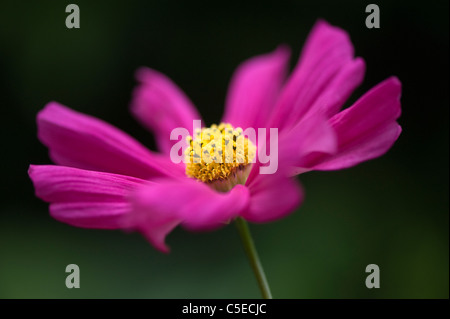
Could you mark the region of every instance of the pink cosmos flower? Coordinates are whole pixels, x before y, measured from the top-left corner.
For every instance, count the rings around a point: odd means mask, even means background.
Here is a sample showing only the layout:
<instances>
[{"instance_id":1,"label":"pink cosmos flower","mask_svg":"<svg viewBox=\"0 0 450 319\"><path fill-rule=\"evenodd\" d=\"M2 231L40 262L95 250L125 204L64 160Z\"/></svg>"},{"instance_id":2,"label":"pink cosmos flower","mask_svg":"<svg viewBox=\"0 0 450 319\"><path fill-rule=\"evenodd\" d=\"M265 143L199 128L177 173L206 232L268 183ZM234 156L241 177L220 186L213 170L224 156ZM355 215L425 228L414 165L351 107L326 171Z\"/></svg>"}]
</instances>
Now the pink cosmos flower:
<instances>
[{"instance_id":1,"label":"pink cosmos flower","mask_svg":"<svg viewBox=\"0 0 450 319\"><path fill-rule=\"evenodd\" d=\"M278 128L279 136L278 147L279 157L277 173L267 175L259 174L258 163L254 164L248 178L225 192L216 190L208 184L186 176L186 163L174 164L168 156L175 141L169 140L170 132L177 127L192 128L192 121L201 118L190 100L169 78L154 70L143 68L136 73L140 83L133 94L132 113L155 134L160 154L150 151L124 132L98 119L74 111L55 102L49 102L37 117L38 137L49 149L50 157L58 165L31 165L29 171L38 197L50 204L50 213L55 219L77 227L138 230L159 250L168 252L164 237L179 224L190 230L214 229L238 217L257 224L279 219L293 211L303 201L302 189L293 175L313 170L335 170L347 168L382 155L391 147L402 130L396 121L400 114L401 83L392 76L374 87L348 108L341 110L343 105L352 92L362 81L365 70L364 60L354 57L353 47L346 32L323 21L318 21L310 34L297 64L291 75L286 78L289 55L288 48L281 46L271 53L252 58L239 66L231 81L222 122L229 123L235 128Z\"/></svg>"}]
</instances>

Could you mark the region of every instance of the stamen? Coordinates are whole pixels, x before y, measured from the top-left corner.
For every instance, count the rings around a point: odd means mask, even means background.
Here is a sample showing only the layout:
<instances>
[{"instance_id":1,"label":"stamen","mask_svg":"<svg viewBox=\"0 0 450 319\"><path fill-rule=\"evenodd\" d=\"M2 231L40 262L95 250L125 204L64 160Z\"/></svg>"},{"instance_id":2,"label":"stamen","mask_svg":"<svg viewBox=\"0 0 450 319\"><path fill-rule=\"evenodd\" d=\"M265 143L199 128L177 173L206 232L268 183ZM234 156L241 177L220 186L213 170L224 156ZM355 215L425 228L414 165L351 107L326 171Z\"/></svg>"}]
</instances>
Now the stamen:
<instances>
[{"instance_id":1,"label":"stamen","mask_svg":"<svg viewBox=\"0 0 450 319\"><path fill-rule=\"evenodd\" d=\"M218 126L214 124L209 128L196 129L193 137L188 136L187 140L189 147L186 151L185 155L186 159L186 174L191 177L210 185L217 190L226 192L232 188L237 184L244 184L250 172L251 164L255 158L256 148L254 144L243 135L243 130L239 127L234 129L232 125L221 122Z\"/></svg>"}]
</instances>

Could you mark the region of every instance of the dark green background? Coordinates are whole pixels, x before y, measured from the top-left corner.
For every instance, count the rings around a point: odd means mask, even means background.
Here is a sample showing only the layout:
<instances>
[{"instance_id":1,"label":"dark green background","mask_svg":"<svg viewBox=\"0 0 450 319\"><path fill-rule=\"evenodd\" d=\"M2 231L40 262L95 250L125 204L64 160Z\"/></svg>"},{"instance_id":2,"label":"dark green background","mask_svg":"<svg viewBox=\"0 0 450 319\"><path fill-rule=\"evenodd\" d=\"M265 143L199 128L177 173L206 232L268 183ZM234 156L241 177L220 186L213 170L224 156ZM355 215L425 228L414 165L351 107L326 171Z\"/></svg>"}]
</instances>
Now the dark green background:
<instances>
[{"instance_id":1,"label":"dark green background","mask_svg":"<svg viewBox=\"0 0 450 319\"><path fill-rule=\"evenodd\" d=\"M251 226L275 298L449 298L448 175L449 37L448 1L377 1L381 11L381 29L367 29L365 8L369 1L304 1L234 4L228 2L126 1L76 1L81 11L81 29L65 28L65 8L69 1L2 2L0 13L1 194L0 215L0 298L256 298L260 295L233 225L210 233L191 233L178 228L166 239L173 250L168 256L157 252L139 234L74 228L49 218L47 205L36 198L26 172L29 164L50 163L46 148L36 140L35 114L50 100L56 100L75 109L101 118L128 132L150 148L154 146L152 136L131 117L127 109L134 84L133 72L142 65L157 69L171 77L197 105L208 124L219 121L230 77L238 64L249 57L273 50L278 44L287 43L293 50L292 67L307 35L317 18L322 18L349 31L357 54L367 62L366 80L353 96L352 101L386 77L397 74L403 84L401 124L404 130L395 146L383 157L344 171L310 173L300 176L307 197L304 205L287 218L270 224ZM81 267L81 289L65 288L65 266L72 262ZM365 266L371 263L379 264L381 271L381 289L365 288Z\"/></svg>"}]
</instances>

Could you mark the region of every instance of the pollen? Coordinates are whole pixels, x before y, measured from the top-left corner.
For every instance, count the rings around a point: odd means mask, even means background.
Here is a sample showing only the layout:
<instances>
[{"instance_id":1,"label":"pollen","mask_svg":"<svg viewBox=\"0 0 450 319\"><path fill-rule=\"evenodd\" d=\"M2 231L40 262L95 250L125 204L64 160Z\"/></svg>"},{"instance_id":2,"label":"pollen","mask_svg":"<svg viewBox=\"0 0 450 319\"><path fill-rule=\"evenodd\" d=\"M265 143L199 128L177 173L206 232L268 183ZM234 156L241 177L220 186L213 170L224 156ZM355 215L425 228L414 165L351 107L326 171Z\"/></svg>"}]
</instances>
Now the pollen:
<instances>
[{"instance_id":1,"label":"pollen","mask_svg":"<svg viewBox=\"0 0 450 319\"><path fill-rule=\"evenodd\" d=\"M221 191L227 191L237 184L244 184L250 171L251 165L255 159L256 149L255 145L243 134L243 130L239 127L235 128L231 125L226 123L222 123L218 125L213 124L210 128L197 129L192 137L188 135L187 140L189 146L185 153L186 171L186 175L193 178L210 185L214 188Z\"/></svg>"}]
</instances>

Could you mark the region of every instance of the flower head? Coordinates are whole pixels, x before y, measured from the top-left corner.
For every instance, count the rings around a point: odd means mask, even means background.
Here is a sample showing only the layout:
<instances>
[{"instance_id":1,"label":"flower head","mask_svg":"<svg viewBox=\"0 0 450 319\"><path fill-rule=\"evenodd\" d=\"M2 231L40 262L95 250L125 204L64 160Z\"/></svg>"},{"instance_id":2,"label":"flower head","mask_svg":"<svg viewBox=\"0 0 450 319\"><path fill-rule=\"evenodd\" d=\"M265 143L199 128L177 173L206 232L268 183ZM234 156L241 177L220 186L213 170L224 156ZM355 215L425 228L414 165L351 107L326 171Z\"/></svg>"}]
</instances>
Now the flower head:
<instances>
[{"instance_id":1,"label":"flower head","mask_svg":"<svg viewBox=\"0 0 450 319\"><path fill-rule=\"evenodd\" d=\"M186 150L186 175L208 184L217 190L222 191L229 191L237 184L245 184L247 178L250 172L252 162L255 158L255 152L256 148L249 139L245 137L241 128L234 129L230 124L221 123L220 125L213 125L209 128L198 129L194 134L194 137L188 136L187 139L189 146Z\"/></svg>"},{"instance_id":2,"label":"flower head","mask_svg":"<svg viewBox=\"0 0 450 319\"><path fill-rule=\"evenodd\" d=\"M38 197L50 203L50 214L56 219L78 227L139 230L158 250L167 251L165 236L178 225L194 230L215 229L238 217L257 223L273 221L290 213L301 203L303 196L300 184L291 176L313 170L335 170L347 168L382 155L391 147L402 130L396 121L400 114L401 85L397 78L391 77L374 87L348 108L342 110L342 106L353 91L362 81L365 69L363 59L353 57L353 47L346 32L320 20L314 27L307 40L298 63L290 76L286 79L289 50L282 46L271 53L255 57L243 63L237 70L232 79L221 124L193 130L193 121L202 119L188 98L169 78L154 70L143 68L136 73L140 83L133 94L132 113L155 134L159 153L148 150L127 134L100 120L69 109L52 101L37 116L39 138L49 149L50 157L58 165L31 165L29 171ZM242 134L248 128L265 130L277 129L276 147L278 158L275 170L270 174L261 174L261 169L267 166L261 157L273 142L268 137L255 139ZM185 140L185 161L180 163L171 162L170 152L179 141L169 138L174 128L187 128L190 136Z\"/></svg>"}]
</instances>

